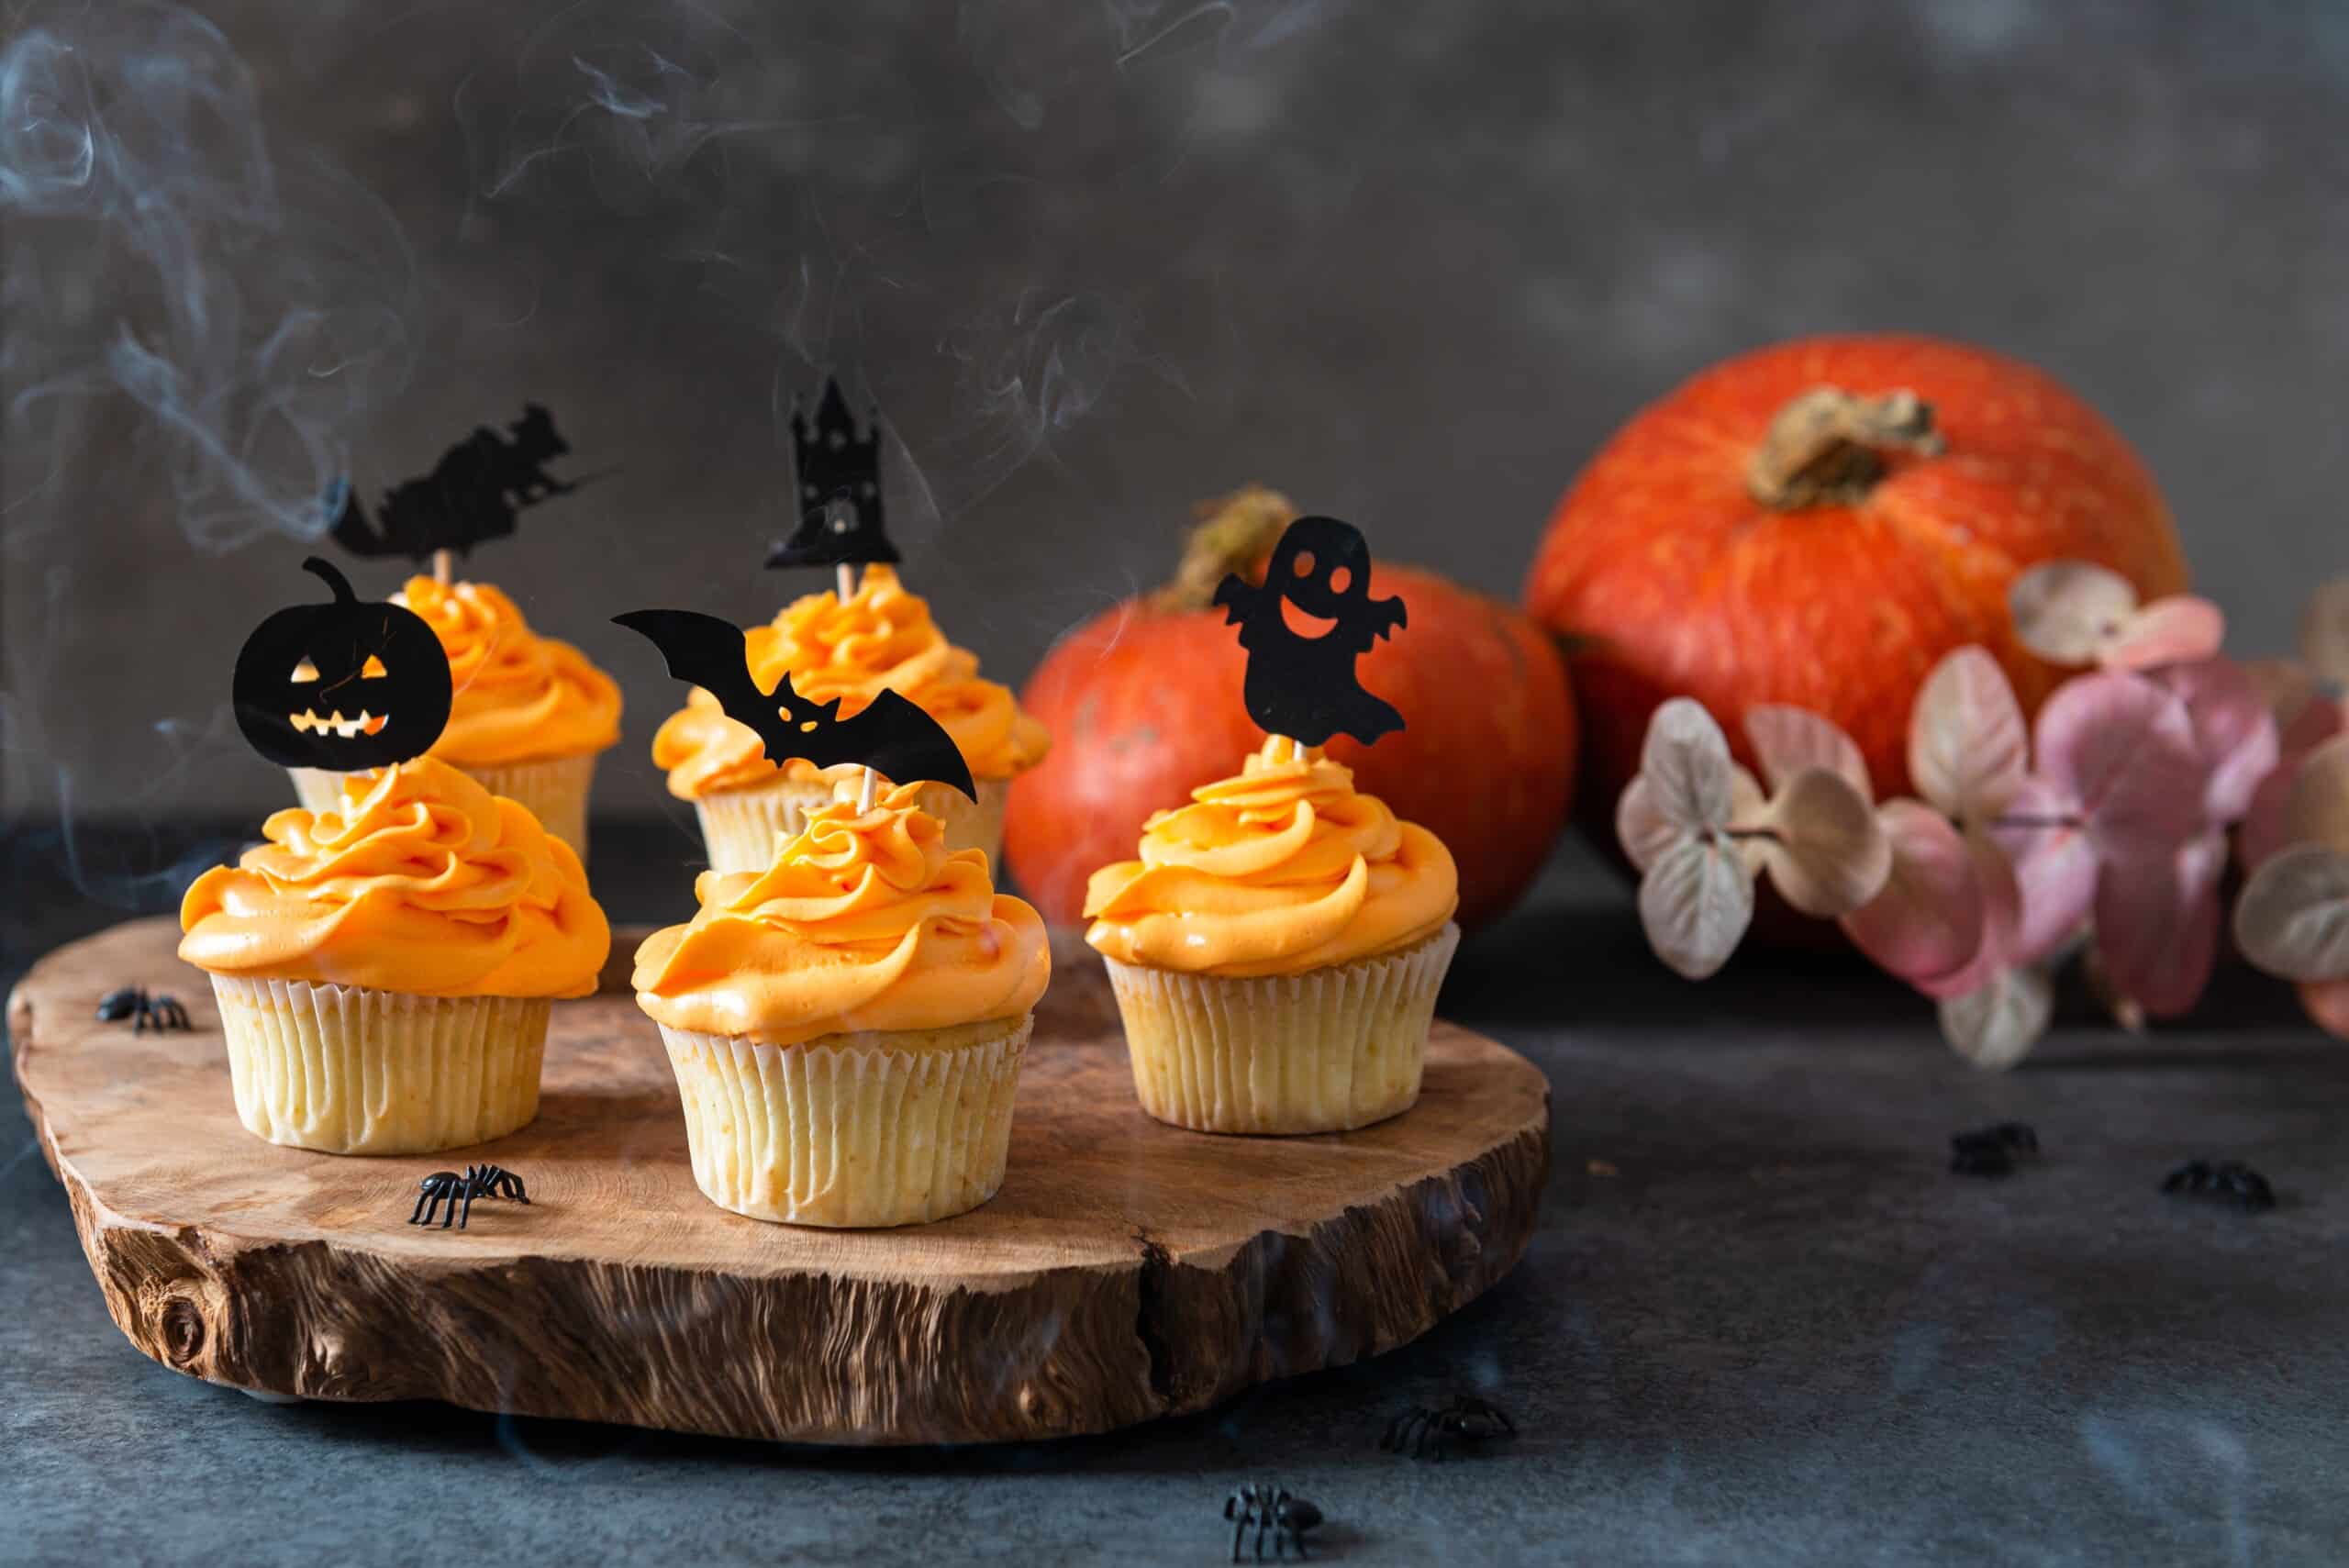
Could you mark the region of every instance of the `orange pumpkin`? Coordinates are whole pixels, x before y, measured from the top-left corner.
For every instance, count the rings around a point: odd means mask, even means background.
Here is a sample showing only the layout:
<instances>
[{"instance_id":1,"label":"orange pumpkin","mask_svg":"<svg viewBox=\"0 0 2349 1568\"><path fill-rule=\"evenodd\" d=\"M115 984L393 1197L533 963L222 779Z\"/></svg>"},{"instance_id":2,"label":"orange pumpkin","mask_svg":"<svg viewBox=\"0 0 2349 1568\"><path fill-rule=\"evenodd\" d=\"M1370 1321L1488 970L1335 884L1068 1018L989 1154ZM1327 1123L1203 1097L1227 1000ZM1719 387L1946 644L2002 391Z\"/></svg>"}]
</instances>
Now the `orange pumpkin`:
<instances>
[{"instance_id":1,"label":"orange pumpkin","mask_svg":"<svg viewBox=\"0 0 2349 1568\"><path fill-rule=\"evenodd\" d=\"M1809 339L1760 350L1711 368L1642 412L1592 460L1559 506L1529 577L1528 607L1565 639L1588 754L1583 798L1597 823L1635 772L1649 716L1664 697L1687 694L1705 703L1743 754L1741 715L1753 703L1798 704L1835 721L1860 744L1879 797L1909 790L1904 742L1912 698L1933 664L1955 647L1978 642L1996 653L2029 709L2059 677L2014 640L2005 595L2019 570L2053 557L2094 561L2122 573L2145 598L2183 590L2188 573L2166 509L2143 465L2110 424L2043 373L1992 352L1918 336L1855 336Z\"/></svg>"},{"instance_id":2,"label":"orange pumpkin","mask_svg":"<svg viewBox=\"0 0 2349 1568\"><path fill-rule=\"evenodd\" d=\"M1252 487L1210 506L1173 583L1154 595L1124 602L1063 636L1026 685L1020 702L1052 731L1051 754L1012 784L1005 824L1004 860L1023 893L1053 922L1079 920L1086 879L1098 866L1131 856L1148 815L1184 801L1192 788L1231 773L1264 739L1241 703L1245 661L1224 611L1207 607L1216 585L1230 570L1256 578L1294 508L1278 495ZM1542 865L1566 815L1575 765L1575 728L1564 664L1549 639L1527 617L1429 572L1379 562L1373 564L1372 594L1404 598L1408 629L1376 644L1357 666L1363 685L1399 708L1408 727L1369 747L1340 736L1328 751L1356 772L1356 785L1442 838L1460 867L1463 925L1486 921L1515 901Z\"/></svg>"}]
</instances>

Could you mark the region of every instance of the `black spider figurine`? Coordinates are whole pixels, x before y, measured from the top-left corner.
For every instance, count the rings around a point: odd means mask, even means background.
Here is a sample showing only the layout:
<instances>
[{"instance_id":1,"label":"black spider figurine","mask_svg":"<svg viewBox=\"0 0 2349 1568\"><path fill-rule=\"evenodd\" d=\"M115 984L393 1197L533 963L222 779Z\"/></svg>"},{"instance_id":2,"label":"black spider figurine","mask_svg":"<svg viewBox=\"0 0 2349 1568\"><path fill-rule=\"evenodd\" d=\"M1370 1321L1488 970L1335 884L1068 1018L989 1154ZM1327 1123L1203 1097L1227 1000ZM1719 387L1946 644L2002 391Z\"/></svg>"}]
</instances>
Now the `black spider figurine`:
<instances>
[{"instance_id":1,"label":"black spider figurine","mask_svg":"<svg viewBox=\"0 0 2349 1568\"><path fill-rule=\"evenodd\" d=\"M2026 1124L2009 1121L1952 1136L1951 1170L1954 1173L1997 1178L2013 1173L2016 1154L2021 1153L2037 1154L2040 1146L2034 1130Z\"/></svg>"},{"instance_id":2,"label":"black spider figurine","mask_svg":"<svg viewBox=\"0 0 2349 1568\"><path fill-rule=\"evenodd\" d=\"M1406 1410L1390 1423L1378 1446L1385 1451L1441 1460L1449 1449L1481 1443L1496 1437L1515 1437L1517 1429L1511 1418L1498 1407L1478 1396L1463 1394L1440 1409L1418 1406Z\"/></svg>"},{"instance_id":3,"label":"black spider figurine","mask_svg":"<svg viewBox=\"0 0 2349 1568\"><path fill-rule=\"evenodd\" d=\"M1308 1500L1292 1496L1286 1489L1268 1483L1245 1485L1226 1499L1224 1517L1236 1522L1230 1561L1241 1562L1241 1545L1252 1525L1255 1528L1254 1556L1263 1561L1267 1532L1271 1534L1275 1560L1282 1555L1285 1545L1294 1546L1300 1561L1308 1555L1305 1535L1321 1524L1324 1517L1320 1509Z\"/></svg>"},{"instance_id":4,"label":"black spider figurine","mask_svg":"<svg viewBox=\"0 0 2349 1568\"><path fill-rule=\"evenodd\" d=\"M2272 1186L2264 1176L2241 1162L2210 1162L2197 1159L2173 1171L2164 1181L2160 1190L2166 1195L2204 1197L2231 1204L2247 1211L2257 1212L2273 1208L2277 1201Z\"/></svg>"},{"instance_id":5,"label":"black spider figurine","mask_svg":"<svg viewBox=\"0 0 2349 1568\"><path fill-rule=\"evenodd\" d=\"M134 1033L142 1033L151 1029L158 1032L192 1030L192 1023L184 1005L169 995L151 995L142 986L124 986L107 994L97 1003L96 1017L100 1021L117 1022L128 1018L134 1021Z\"/></svg>"},{"instance_id":6,"label":"black spider figurine","mask_svg":"<svg viewBox=\"0 0 2349 1568\"><path fill-rule=\"evenodd\" d=\"M529 1203L522 1180L516 1174L493 1164L470 1165L462 1174L452 1172L434 1172L419 1181L420 1195L408 1223L429 1226L435 1214L441 1213L441 1229L448 1229L453 1219L457 1229L468 1228L471 1203L477 1197L506 1197L526 1205ZM445 1199L445 1212L440 1207Z\"/></svg>"}]
</instances>

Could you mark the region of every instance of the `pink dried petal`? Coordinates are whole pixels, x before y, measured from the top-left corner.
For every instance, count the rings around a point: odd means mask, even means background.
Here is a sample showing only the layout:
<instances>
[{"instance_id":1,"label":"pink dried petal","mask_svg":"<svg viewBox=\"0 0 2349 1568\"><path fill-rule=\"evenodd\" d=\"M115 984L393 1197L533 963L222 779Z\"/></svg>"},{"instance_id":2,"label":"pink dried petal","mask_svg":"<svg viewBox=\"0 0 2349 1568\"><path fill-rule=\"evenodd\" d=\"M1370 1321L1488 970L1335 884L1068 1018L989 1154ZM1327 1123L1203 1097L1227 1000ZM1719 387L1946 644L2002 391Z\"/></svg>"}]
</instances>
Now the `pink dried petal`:
<instances>
[{"instance_id":1,"label":"pink dried petal","mask_svg":"<svg viewBox=\"0 0 2349 1568\"><path fill-rule=\"evenodd\" d=\"M1860 950L1888 973L1911 984L1954 974L1973 962L1981 948L1984 929L1983 895L1965 841L1947 819L1919 802L1903 798L1885 803L1876 813L1892 854L1886 884L1875 898L1840 922Z\"/></svg>"},{"instance_id":2,"label":"pink dried petal","mask_svg":"<svg viewBox=\"0 0 2349 1568\"><path fill-rule=\"evenodd\" d=\"M2190 595L2178 595L2154 600L2124 619L2098 649L2098 662L2108 670L2141 671L2210 659L2217 654L2224 639L2224 615L2212 602Z\"/></svg>"},{"instance_id":3,"label":"pink dried petal","mask_svg":"<svg viewBox=\"0 0 2349 1568\"><path fill-rule=\"evenodd\" d=\"M1870 803L1847 779L1824 767L1807 767L1797 773L1767 805L1765 835L1751 839L1779 891L1799 912L1822 918L1841 917L1867 903L1883 888L1891 868L1891 847Z\"/></svg>"},{"instance_id":4,"label":"pink dried petal","mask_svg":"<svg viewBox=\"0 0 2349 1568\"><path fill-rule=\"evenodd\" d=\"M1728 826L1732 810L1731 762L1726 739L1709 713L1692 698L1676 697L1661 704L1652 717L1643 741L1640 776L1649 782L1644 807L1662 820L1688 832L1698 833Z\"/></svg>"},{"instance_id":5,"label":"pink dried petal","mask_svg":"<svg viewBox=\"0 0 2349 1568\"><path fill-rule=\"evenodd\" d=\"M2305 984L2349 980L2349 851L2315 844L2298 844L2275 854L2250 877L2237 901L2233 929L2239 947L2251 963L2269 973Z\"/></svg>"},{"instance_id":6,"label":"pink dried petal","mask_svg":"<svg viewBox=\"0 0 2349 1568\"><path fill-rule=\"evenodd\" d=\"M2205 822L2214 827L2230 825L2245 815L2257 784L2275 768L2280 752L2277 726L2250 677L2240 666L2222 659L2209 659L2173 665L2154 678L2184 701L2199 756L2207 774L2202 801Z\"/></svg>"},{"instance_id":7,"label":"pink dried petal","mask_svg":"<svg viewBox=\"0 0 2349 1568\"><path fill-rule=\"evenodd\" d=\"M2221 917L2218 884L2227 859L2224 835L2212 831L2190 840L2170 853L2106 861L2099 877L2095 909L2097 951L2112 990L2153 1018L2174 1017L2188 1010L2201 995L2214 963Z\"/></svg>"},{"instance_id":8,"label":"pink dried petal","mask_svg":"<svg viewBox=\"0 0 2349 1568\"><path fill-rule=\"evenodd\" d=\"M2185 703L2167 689L2143 677L2099 672L2067 681L2042 706L2035 730L2038 773L2076 800L2099 856L2110 859L2168 852L2202 831L2206 773Z\"/></svg>"},{"instance_id":9,"label":"pink dried petal","mask_svg":"<svg viewBox=\"0 0 2349 1568\"><path fill-rule=\"evenodd\" d=\"M1997 815L2023 775L2028 761L2028 732L2019 705L2000 666L1986 650L1970 644L1947 654L1928 676L1912 708L1908 751L1911 777L1927 801L1960 822L1985 821Z\"/></svg>"},{"instance_id":10,"label":"pink dried petal","mask_svg":"<svg viewBox=\"0 0 2349 1568\"><path fill-rule=\"evenodd\" d=\"M2134 587L2121 575L2098 564L2076 561L2047 562L2020 574L2009 587L2009 604L2018 640L2039 656L2057 664L2084 665L2092 662L2113 630L2137 610L2138 599Z\"/></svg>"},{"instance_id":11,"label":"pink dried petal","mask_svg":"<svg viewBox=\"0 0 2349 1568\"><path fill-rule=\"evenodd\" d=\"M2098 868L2094 847L2084 829L2073 824L2078 806L2058 785L2034 776L2026 779L1993 835L2014 867L2021 905L2021 920L2014 935L2011 962L2029 964L2045 959L2070 940L2088 914L2095 894Z\"/></svg>"},{"instance_id":12,"label":"pink dried petal","mask_svg":"<svg viewBox=\"0 0 2349 1568\"><path fill-rule=\"evenodd\" d=\"M2016 1065L2044 1034L2053 1012L2053 988L2049 976L2036 967L2003 967L1976 990L1940 1001L1937 1011L1944 1040L1971 1064L1990 1071L2004 1071Z\"/></svg>"},{"instance_id":13,"label":"pink dried petal","mask_svg":"<svg viewBox=\"0 0 2349 1568\"><path fill-rule=\"evenodd\" d=\"M1655 793L1644 774L1633 776L1619 799L1616 816L1616 829L1620 845L1636 869L1644 872L1675 845L1691 833L1667 819L1656 804Z\"/></svg>"},{"instance_id":14,"label":"pink dried petal","mask_svg":"<svg viewBox=\"0 0 2349 1568\"><path fill-rule=\"evenodd\" d=\"M1753 874L1742 857L1727 840L1685 838L1664 851L1644 874L1638 892L1638 908L1652 948L1665 963L1686 978L1700 981L1717 972L1731 954L1751 922L1753 902Z\"/></svg>"},{"instance_id":15,"label":"pink dried petal","mask_svg":"<svg viewBox=\"0 0 2349 1568\"><path fill-rule=\"evenodd\" d=\"M2299 648L2302 658L2321 678L2337 686L2349 686L2349 577L2335 579L2318 588L2306 607L2299 630Z\"/></svg>"},{"instance_id":16,"label":"pink dried petal","mask_svg":"<svg viewBox=\"0 0 2349 1568\"><path fill-rule=\"evenodd\" d=\"M1920 992L1940 1000L1966 995L1987 984L2011 962L2021 915L2020 885L2010 862L1987 831L1976 831L1964 836L1973 877L1980 895L1983 916L1983 937L1973 959L1955 973L1912 981Z\"/></svg>"},{"instance_id":17,"label":"pink dried petal","mask_svg":"<svg viewBox=\"0 0 2349 1568\"><path fill-rule=\"evenodd\" d=\"M1765 704L1747 707L1742 722L1747 738L1761 768L1762 775L1773 791L1780 790L1805 767L1824 767L1849 782L1864 799L1873 800L1872 785L1860 748L1838 725L1807 709L1786 705Z\"/></svg>"}]
</instances>

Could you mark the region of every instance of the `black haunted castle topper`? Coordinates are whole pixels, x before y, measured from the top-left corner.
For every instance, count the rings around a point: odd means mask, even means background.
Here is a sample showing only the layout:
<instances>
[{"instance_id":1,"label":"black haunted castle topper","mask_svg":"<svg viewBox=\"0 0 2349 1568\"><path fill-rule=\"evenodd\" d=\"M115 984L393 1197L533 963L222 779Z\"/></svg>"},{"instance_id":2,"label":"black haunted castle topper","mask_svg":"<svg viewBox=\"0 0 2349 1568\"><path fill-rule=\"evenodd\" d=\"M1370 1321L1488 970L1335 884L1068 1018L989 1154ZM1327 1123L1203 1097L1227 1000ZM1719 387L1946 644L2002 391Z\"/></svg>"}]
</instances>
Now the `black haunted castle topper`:
<instances>
[{"instance_id":1,"label":"black haunted castle topper","mask_svg":"<svg viewBox=\"0 0 2349 1568\"><path fill-rule=\"evenodd\" d=\"M967 764L952 738L928 712L894 690L884 688L870 704L847 719L836 716L841 698L820 704L798 695L786 671L771 692L762 692L749 668L746 639L740 628L718 617L683 610L646 609L617 616L615 621L644 636L661 651L670 674L711 692L729 717L755 731L769 760L780 765L795 756L821 768L846 762L862 764L896 784L930 781L950 785L975 802L975 787Z\"/></svg>"},{"instance_id":2,"label":"black haunted castle topper","mask_svg":"<svg viewBox=\"0 0 2349 1568\"><path fill-rule=\"evenodd\" d=\"M232 704L240 730L258 752L278 765L344 772L378 768L422 755L438 740L451 710L452 684L449 661L435 632L421 617L398 604L359 600L340 571L315 556L302 564L332 588L332 601L291 606L269 616L250 636L239 654L232 678Z\"/></svg>"},{"instance_id":3,"label":"black haunted castle topper","mask_svg":"<svg viewBox=\"0 0 2349 1568\"><path fill-rule=\"evenodd\" d=\"M875 410L867 434L859 437L853 417L836 380L828 377L812 428L796 401L791 424L795 453L798 523L789 539L774 548L764 563L770 568L898 563L900 556L885 534L879 479L879 419Z\"/></svg>"},{"instance_id":4,"label":"black haunted castle topper","mask_svg":"<svg viewBox=\"0 0 2349 1568\"><path fill-rule=\"evenodd\" d=\"M1401 713L1358 684L1354 662L1378 639L1407 624L1402 598L1370 598L1371 553L1360 530L1333 517L1312 516L1292 521L1275 546L1261 587L1235 574L1224 577L1212 602L1227 610L1249 657L1242 695L1252 719L1268 733L1318 747L1342 732L1366 744L1406 726Z\"/></svg>"},{"instance_id":5,"label":"black haunted castle topper","mask_svg":"<svg viewBox=\"0 0 2349 1568\"><path fill-rule=\"evenodd\" d=\"M406 555L420 562L443 550L462 554L484 540L512 535L519 510L575 490L579 484L558 480L545 472L545 464L571 450L544 406L529 403L521 419L509 426L510 439L483 426L444 453L429 474L403 482L384 494L372 524L365 516L355 490L347 487L331 531L338 543L362 558Z\"/></svg>"}]
</instances>

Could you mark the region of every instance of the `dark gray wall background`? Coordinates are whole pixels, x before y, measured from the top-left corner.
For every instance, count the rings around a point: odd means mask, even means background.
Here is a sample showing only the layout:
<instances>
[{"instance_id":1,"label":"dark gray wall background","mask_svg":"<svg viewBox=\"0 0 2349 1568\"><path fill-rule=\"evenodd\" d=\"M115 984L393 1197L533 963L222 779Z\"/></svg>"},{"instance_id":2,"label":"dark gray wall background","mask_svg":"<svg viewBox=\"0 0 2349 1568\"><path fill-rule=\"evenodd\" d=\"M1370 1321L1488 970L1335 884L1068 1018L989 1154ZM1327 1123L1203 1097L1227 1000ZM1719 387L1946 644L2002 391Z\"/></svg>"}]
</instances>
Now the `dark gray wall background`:
<instances>
[{"instance_id":1,"label":"dark gray wall background","mask_svg":"<svg viewBox=\"0 0 2349 1568\"><path fill-rule=\"evenodd\" d=\"M644 749L678 692L608 615L649 602L699 606L749 621L804 585L757 570L788 471L777 400L831 365L882 406L896 439L888 480L912 580L993 674L1017 683L1060 628L1162 573L1191 501L1253 476L1366 525L1379 547L1513 595L1547 510L1585 456L1637 406L1711 360L1762 341L1821 329L1904 328L1975 339L2043 364L2103 408L2152 462L2240 651L2280 651L2307 586L2349 565L2342 386L2348 361L2349 9L2338 6L1952 4L996 5L428 4L217 6L195 18L134 6L12 8L0 138L5 299L5 795L12 812L97 819L262 810L288 800L284 780L235 740L224 691L237 645L266 609L310 595L295 567L306 497L346 468L370 495L473 426L548 401L574 442L573 470L620 469L476 558L544 630L574 639L627 687L627 736L598 783L604 810L669 809Z\"/></svg>"}]
</instances>

